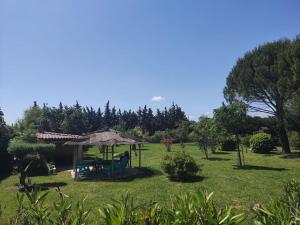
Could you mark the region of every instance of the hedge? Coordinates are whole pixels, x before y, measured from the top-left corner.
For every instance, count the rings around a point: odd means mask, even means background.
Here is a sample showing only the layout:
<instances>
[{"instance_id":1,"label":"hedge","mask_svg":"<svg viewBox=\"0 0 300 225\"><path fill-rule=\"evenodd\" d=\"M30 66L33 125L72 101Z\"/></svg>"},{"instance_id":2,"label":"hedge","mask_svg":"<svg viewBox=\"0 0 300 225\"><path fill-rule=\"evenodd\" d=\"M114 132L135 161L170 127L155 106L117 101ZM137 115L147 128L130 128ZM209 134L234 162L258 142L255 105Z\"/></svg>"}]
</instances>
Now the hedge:
<instances>
[{"instance_id":1,"label":"hedge","mask_svg":"<svg viewBox=\"0 0 300 225\"><path fill-rule=\"evenodd\" d=\"M10 143L8 147L8 152L16 157L20 159L24 158L27 154L33 153L37 153L42 154L46 156L54 152L55 148L55 146L54 144L34 143L29 143L18 141L14 141Z\"/></svg>"}]
</instances>

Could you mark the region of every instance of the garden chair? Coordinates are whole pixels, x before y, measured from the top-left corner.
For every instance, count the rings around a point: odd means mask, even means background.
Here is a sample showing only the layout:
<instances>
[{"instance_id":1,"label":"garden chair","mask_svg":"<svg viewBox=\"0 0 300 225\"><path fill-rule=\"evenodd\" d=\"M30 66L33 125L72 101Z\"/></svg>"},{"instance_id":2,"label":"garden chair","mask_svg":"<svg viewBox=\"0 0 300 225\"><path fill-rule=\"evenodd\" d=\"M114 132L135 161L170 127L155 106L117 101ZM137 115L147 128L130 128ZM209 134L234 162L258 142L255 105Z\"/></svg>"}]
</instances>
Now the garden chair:
<instances>
[{"instance_id":1,"label":"garden chair","mask_svg":"<svg viewBox=\"0 0 300 225\"><path fill-rule=\"evenodd\" d=\"M127 165L129 160L127 159L129 158L125 157L120 160L115 162L112 167L112 165L107 165L103 166L102 171L104 175L104 176L109 177L113 176L112 175L112 169L113 167L114 173L115 174L123 174L124 171Z\"/></svg>"},{"instance_id":2,"label":"garden chair","mask_svg":"<svg viewBox=\"0 0 300 225\"><path fill-rule=\"evenodd\" d=\"M56 168L54 162L51 162L47 164L48 168L48 174L51 175L49 174L54 174L56 172Z\"/></svg>"},{"instance_id":3,"label":"garden chair","mask_svg":"<svg viewBox=\"0 0 300 225\"><path fill-rule=\"evenodd\" d=\"M81 179L88 177L90 173L89 166L89 164L82 162L77 162L76 165L76 178Z\"/></svg>"}]
</instances>

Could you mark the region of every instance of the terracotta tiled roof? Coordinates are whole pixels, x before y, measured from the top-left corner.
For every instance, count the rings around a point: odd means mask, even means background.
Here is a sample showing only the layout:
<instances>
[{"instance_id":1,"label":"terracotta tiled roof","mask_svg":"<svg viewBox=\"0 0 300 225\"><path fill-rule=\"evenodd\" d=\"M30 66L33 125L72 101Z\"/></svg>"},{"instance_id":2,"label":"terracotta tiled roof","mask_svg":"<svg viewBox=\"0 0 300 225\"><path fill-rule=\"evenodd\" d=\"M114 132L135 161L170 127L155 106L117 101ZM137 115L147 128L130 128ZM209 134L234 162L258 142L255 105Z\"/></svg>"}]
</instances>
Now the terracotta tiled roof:
<instances>
[{"instance_id":1,"label":"terracotta tiled roof","mask_svg":"<svg viewBox=\"0 0 300 225\"><path fill-rule=\"evenodd\" d=\"M76 140L83 139L83 136L79 135L67 134L60 133L48 132L43 132L39 133L38 131L37 136L37 138L41 140L63 140L67 141L72 140Z\"/></svg>"}]
</instances>

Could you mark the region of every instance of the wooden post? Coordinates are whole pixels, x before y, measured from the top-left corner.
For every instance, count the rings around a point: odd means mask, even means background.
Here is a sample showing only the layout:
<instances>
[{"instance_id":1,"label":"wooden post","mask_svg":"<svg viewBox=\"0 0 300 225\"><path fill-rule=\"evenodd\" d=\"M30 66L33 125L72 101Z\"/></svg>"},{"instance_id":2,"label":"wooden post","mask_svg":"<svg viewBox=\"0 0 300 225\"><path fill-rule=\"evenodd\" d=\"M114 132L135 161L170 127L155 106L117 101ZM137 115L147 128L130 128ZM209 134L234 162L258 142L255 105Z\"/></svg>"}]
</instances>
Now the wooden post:
<instances>
[{"instance_id":1,"label":"wooden post","mask_svg":"<svg viewBox=\"0 0 300 225\"><path fill-rule=\"evenodd\" d=\"M108 160L108 146L106 146L106 160Z\"/></svg>"},{"instance_id":2,"label":"wooden post","mask_svg":"<svg viewBox=\"0 0 300 225\"><path fill-rule=\"evenodd\" d=\"M141 168L141 147L139 145L139 168Z\"/></svg>"},{"instance_id":3,"label":"wooden post","mask_svg":"<svg viewBox=\"0 0 300 225\"><path fill-rule=\"evenodd\" d=\"M129 167L132 168L132 161L131 163L132 157L132 147L130 143L130 147L129 158Z\"/></svg>"},{"instance_id":4,"label":"wooden post","mask_svg":"<svg viewBox=\"0 0 300 225\"><path fill-rule=\"evenodd\" d=\"M80 145L78 147L78 160L82 161L83 159L83 147L84 146Z\"/></svg>"},{"instance_id":5,"label":"wooden post","mask_svg":"<svg viewBox=\"0 0 300 225\"><path fill-rule=\"evenodd\" d=\"M77 158L77 149L78 151L77 146L74 145L73 148L73 171L76 172L76 168Z\"/></svg>"},{"instance_id":6,"label":"wooden post","mask_svg":"<svg viewBox=\"0 0 300 225\"><path fill-rule=\"evenodd\" d=\"M114 175L114 146L112 146L112 164L111 162L112 170L112 178Z\"/></svg>"}]
</instances>

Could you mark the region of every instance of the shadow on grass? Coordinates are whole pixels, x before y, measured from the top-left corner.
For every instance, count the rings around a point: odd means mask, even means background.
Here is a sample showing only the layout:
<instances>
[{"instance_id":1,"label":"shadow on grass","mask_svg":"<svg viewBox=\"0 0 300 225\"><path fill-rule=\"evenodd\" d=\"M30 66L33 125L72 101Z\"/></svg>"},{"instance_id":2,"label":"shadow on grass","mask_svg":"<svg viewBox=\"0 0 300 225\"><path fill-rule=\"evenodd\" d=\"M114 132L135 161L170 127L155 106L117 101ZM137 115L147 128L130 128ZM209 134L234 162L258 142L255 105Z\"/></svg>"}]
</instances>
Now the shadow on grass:
<instances>
[{"instance_id":1,"label":"shadow on grass","mask_svg":"<svg viewBox=\"0 0 300 225\"><path fill-rule=\"evenodd\" d=\"M216 155L224 155L231 154L233 152L235 151L226 152L222 151L218 151L211 154ZM230 152L231 152L231 153L230 153Z\"/></svg>"},{"instance_id":2,"label":"shadow on grass","mask_svg":"<svg viewBox=\"0 0 300 225\"><path fill-rule=\"evenodd\" d=\"M261 155L267 157L273 156L282 155L282 153L278 151L272 151L268 153L257 153L255 154Z\"/></svg>"},{"instance_id":3,"label":"shadow on grass","mask_svg":"<svg viewBox=\"0 0 300 225\"><path fill-rule=\"evenodd\" d=\"M26 190L27 191L38 190L42 191L49 190L51 188L57 188L67 185L67 183L63 182L47 182L43 183L40 183L29 185L24 188L18 189L22 192Z\"/></svg>"},{"instance_id":4,"label":"shadow on grass","mask_svg":"<svg viewBox=\"0 0 300 225\"><path fill-rule=\"evenodd\" d=\"M228 161L231 159L224 158L210 157L208 159L204 158L202 159L205 159L209 161Z\"/></svg>"},{"instance_id":5,"label":"shadow on grass","mask_svg":"<svg viewBox=\"0 0 300 225\"><path fill-rule=\"evenodd\" d=\"M283 171L288 169L282 168L271 167L261 166L250 165L246 165L242 167L238 167L234 166L234 169L241 170L261 170L276 171Z\"/></svg>"},{"instance_id":6,"label":"shadow on grass","mask_svg":"<svg viewBox=\"0 0 300 225\"><path fill-rule=\"evenodd\" d=\"M47 182L43 183L38 183L33 185L37 188L41 188L43 190L48 190L50 188L55 188L65 186L68 184L64 182Z\"/></svg>"},{"instance_id":7,"label":"shadow on grass","mask_svg":"<svg viewBox=\"0 0 300 225\"><path fill-rule=\"evenodd\" d=\"M186 178L182 180L181 180L177 178L168 177L170 181L174 182L185 183L193 183L200 182L207 178L208 177L198 176L200 175L197 175L193 176Z\"/></svg>"},{"instance_id":8,"label":"shadow on grass","mask_svg":"<svg viewBox=\"0 0 300 225\"><path fill-rule=\"evenodd\" d=\"M111 182L128 182L136 180L134 179L148 178L156 176L159 176L163 174L160 170L155 169L146 167L143 167L139 168L133 168L136 172L132 174L128 174L127 176L110 178L98 177L90 177L80 180L77 181L81 182L79 181L90 182L96 181Z\"/></svg>"},{"instance_id":9,"label":"shadow on grass","mask_svg":"<svg viewBox=\"0 0 300 225\"><path fill-rule=\"evenodd\" d=\"M281 158L286 159L293 159L300 158L300 152L293 152L293 153L282 155Z\"/></svg>"}]
</instances>

